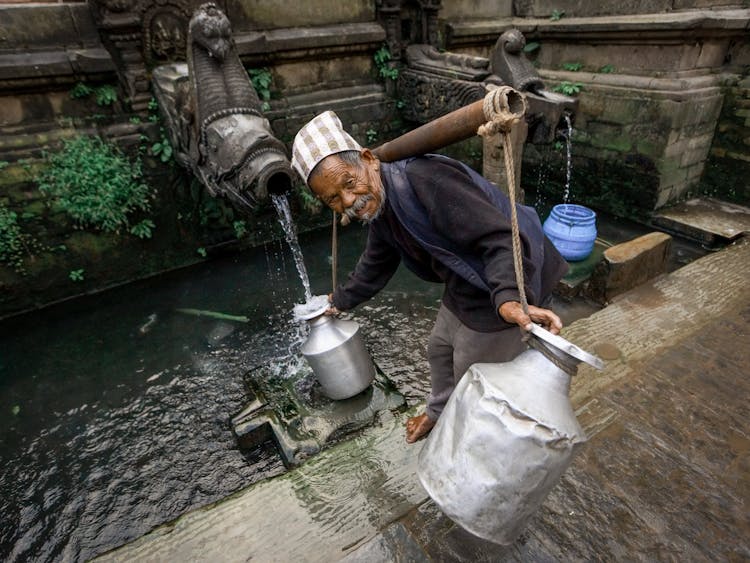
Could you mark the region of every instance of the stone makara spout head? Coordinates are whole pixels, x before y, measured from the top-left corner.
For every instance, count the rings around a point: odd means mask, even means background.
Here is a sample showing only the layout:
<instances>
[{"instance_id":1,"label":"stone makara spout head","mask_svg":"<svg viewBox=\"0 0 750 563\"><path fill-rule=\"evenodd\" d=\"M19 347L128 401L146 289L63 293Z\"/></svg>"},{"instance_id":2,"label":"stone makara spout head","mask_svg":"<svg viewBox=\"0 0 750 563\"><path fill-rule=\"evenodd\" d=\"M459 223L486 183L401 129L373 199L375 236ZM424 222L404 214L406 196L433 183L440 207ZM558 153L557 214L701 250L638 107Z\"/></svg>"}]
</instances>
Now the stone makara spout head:
<instances>
[{"instance_id":1,"label":"stone makara spout head","mask_svg":"<svg viewBox=\"0 0 750 563\"><path fill-rule=\"evenodd\" d=\"M253 212L269 193L284 193L290 190L296 176L291 167L284 144L274 136L270 122L262 113L270 108L261 101L238 55L228 18L215 3L205 3L197 9L190 21L187 48L187 65L177 63L156 68L153 72L155 92L167 125L177 161L192 170L212 196L224 197L242 211Z\"/></svg>"}]
</instances>

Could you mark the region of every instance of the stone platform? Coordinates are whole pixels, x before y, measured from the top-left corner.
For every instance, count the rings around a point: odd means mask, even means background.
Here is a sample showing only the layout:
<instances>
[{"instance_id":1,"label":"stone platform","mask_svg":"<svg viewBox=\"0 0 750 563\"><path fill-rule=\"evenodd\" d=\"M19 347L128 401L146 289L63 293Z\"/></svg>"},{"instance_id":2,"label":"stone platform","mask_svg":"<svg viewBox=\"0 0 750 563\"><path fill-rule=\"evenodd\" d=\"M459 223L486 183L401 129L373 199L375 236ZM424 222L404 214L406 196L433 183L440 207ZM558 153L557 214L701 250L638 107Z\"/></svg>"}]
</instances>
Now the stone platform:
<instances>
[{"instance_id":1,"label":"stone platform","mask_svg":"<svg viewBox=\"0 0 750 563\"><path fill-rule=\"evenodd\" d=\"M568 339L608 361L604 373L581 365L570 396L590 440L514 545L504 548L476 539L445 518L427 496L416 478L416 460L421 444L407 446L402 435L406 414L389 414L356 438L339 444L286 474L250 487L217 504L191 512L132 543L100 557L107 561L379 561L733 560L750 559L750 436L748 429L750 298L750 243L742 241L617 297L610 306L569 326L563 333Z\"/></svg>"},{"instance_id":2,"label":"stone platform","mask_svg":"<svg viewBox=\"0 0 750 563\"><path fill-rule=\"evenodd\" d=\"M709 198L695 198L663 210L654 216L653 221L654 225L677 234L696 240L707 246L716 246L736 239L745 233L750 232L750 208Z\"/></svg>"}]
</instances>

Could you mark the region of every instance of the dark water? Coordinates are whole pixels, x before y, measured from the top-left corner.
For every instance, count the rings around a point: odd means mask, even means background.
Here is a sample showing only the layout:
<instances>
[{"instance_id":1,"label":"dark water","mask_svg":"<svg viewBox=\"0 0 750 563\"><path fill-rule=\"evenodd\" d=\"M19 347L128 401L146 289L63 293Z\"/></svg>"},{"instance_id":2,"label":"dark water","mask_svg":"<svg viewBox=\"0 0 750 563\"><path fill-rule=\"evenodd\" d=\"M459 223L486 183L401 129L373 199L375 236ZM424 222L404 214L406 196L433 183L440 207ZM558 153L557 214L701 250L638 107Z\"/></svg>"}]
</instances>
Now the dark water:
<instances>
[{"instance_id":1,"label":"dark water","mask_svg":"<svg viewBox=\"0 0 750 563\"><path fill-rule=\"evenodd\" d=\"M237 448L228 421L245 403L242 374L259 364L292 362L299 357L289 346L301 337L291 318L291 306L305 299L294 263L284 243L274 243L263 248L72 302L0 324L0 509L0 561L85 560L135 538L189 510L220 499L252 482L285 471L271 446L242 454ZM429 320L409 324L409 307L415 306L424 290L430 303L439 298L439 285L411 293L416 279L402 273L373 306L381 309L377 337L369 339L375 356L419 363L423 358L403 358L411 353L384 354L404 336L418 342L429 330ZM301 239L314 293L330 291L330 235L325 230ZM354 225L345 230L340 245L341 272L349 271L361 250L365 231ZM249 322L183 313L179 309L203 310L250 318ZM412 403L422 398L426 385L405 382Z\"/></svg>"}]
</instances>

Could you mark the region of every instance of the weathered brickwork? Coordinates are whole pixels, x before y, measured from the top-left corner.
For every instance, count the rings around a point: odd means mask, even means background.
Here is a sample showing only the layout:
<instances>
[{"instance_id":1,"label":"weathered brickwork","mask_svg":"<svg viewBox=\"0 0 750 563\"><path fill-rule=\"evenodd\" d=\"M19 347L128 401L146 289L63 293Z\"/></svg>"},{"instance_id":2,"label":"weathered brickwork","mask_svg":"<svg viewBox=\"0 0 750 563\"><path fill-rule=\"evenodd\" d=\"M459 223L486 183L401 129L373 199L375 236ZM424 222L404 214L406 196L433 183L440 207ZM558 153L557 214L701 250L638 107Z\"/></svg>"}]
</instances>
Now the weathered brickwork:
<instances>
[{"instance_id":1,"label":"weathered brickwork","mask_svg":"<svg viewBox=\"0 0 750 563\"><path fill-rule=\"evenodd\" d=\"M710 156L706 164L706 171L703 179L702 186L704 192L722 199L747 204L750 200L750 127L750 76L745 75L741 80L737 80L727 87L723 106L712 142Z\"/></svg>"}]
</instances>

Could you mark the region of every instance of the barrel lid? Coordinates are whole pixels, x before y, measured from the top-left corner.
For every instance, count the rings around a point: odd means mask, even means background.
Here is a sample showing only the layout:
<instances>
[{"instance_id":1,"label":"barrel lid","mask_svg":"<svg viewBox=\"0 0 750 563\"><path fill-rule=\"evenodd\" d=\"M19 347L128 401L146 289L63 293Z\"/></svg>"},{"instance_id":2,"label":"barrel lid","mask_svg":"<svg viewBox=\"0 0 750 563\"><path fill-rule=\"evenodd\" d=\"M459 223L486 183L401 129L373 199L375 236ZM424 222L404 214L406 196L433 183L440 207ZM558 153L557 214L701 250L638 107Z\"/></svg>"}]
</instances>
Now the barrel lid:
<instances>
[{"instance_id":1,"label":"barrel lid","mask_svg":"<svg viewBox=\"0 0 750 563\"><path fill-rule=\"evenodd\" d=\"M599 370L604 370L604 363L600 358L585 351L579 347L560 336L553 334L537 324L532 323L531 334L540 340L557 355L563 357L560 359L576 362L584 362Z\"/></svg>"}]
</instances>

